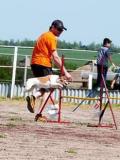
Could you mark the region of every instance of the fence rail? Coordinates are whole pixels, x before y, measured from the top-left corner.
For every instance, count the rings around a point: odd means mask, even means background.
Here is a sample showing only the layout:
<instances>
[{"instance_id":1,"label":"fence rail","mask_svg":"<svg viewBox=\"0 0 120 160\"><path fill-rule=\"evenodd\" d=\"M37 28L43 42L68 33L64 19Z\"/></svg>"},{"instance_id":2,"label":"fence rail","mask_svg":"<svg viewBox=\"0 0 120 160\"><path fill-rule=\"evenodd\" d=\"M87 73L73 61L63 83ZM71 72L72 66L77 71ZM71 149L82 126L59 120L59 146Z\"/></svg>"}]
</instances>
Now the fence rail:
<instances>
[{"instance_id":1,"label":"fence rail","mask_svg":"<svg viewBox=\"0 0 120 160\"><path fill-rule=\"evenodd\" d=\"M24 79L23 77L24 81L24 85L25 84L27 77L27 71L29 67L28 61L31 59L29 57L32 55L26 55L24 52L24 55L19 52L20 50L18 49L23 49L23 53L24 51L24 49L33 49L33 47L28 47L24 46L26 47L20 46L10 46L0 45L0 48L8 48L6 49L10 48L11 50L11 48L14 50L10 51L12 53L8 53L9 52L7 49L7 53L2 53L5 51L2 50L0 54L2 57L2 55L7 56L7 55L9 56L13 56L13 62L10 67L10 65L7 66L3 65L0 66L2 68L10 68L12 69L11 82L12 82L11 89L10 97L13 98L14 96L14 92L15 92L14 90L16 82L16 71L19 67L20 70L20 68L24 68L24 75L23 73ZM25 66L18 66L17 61L18 63L18 56L20 56L24 57L25 60L24 65ZM82 59L70 58L66 58L66 60L84 61L88 61L92 59ZM79 52L82 51L86 51L84 50L65 49L59 49L58 47L58 51L75 51ZM92 52L91 50L90 52Z\"/></svg>"},{"instance_id":2,"label":"fence rail","mask_svg":"<svg viewBox=\"0 0 120 160\"><path fill-rule=\"evenodd\" d=\"M21 87L17 87L16 84L17 80L16 79L16 74L18 70L16 69L24 69L23 76L22 80L23 78L24 84L25 84L27 77L27 72L30 67L29 65L30 55L26 54L29 52L25 52L24 49L33 49L33 47L29 47L15 46L8 46L0 45L0 48L11 48L9 49L13 48L11 52L11 49L9 54L8 52L10 51L7 49L5 53L3 52L5 51L1 50L0 56L4 55L7 56L7 55L12 57L13 59L12 64L7 66L3 65L0 65L0 68L7 68L11 69L11 87L10 85L3 87L5 85L3 84L1 84L0 89L0 90L4 90L2 88L6 91L5 94L4 93L0 93L0 95L5 95L3 96L8 95L12 98L13 98L15 94L15 96L19 95L20 97L20 93L18 92L21 92L21 96L23 93L23 88ZM81 59L77 58L73 58L74 56L71 58L70 59L69 55L65 57L66 62L68 59L71 63L71 61L75 61L75 63L78 63L78 61L92 61L92 65L91 70L93 73L94 69L94 58L92 59L87 59L90 57L86 57L82 56ZM84 52L90 52L90 53L94 52L96 53L97 51L86 50L68 49L59 49L58 47L58 51L74 51L78 53L81 51ZM22 58L20 56L24 57L24 64L20 65L18 59L18 57ZM72 94L77 94L78 91L74 91L74 92L70 90L71 91L64 91L64 93L67 92L71 95ZM92 80L90 79L89 78L88 83L91 85L87 85L91 87ZM79 91L81 95L84 94L85 91ZM70 71L79 72L78 70L71 70L67 69ZM76 102L79 100L70 100ZM61 55L65 53L63 52L61 52ZM8 89L9 90L9 94L8 91ZM23 49L22 51L20 50ZM12 88L10 89L8 88ZM20 54L21 53L23 54ZM16 88L18 89L15 89Z\"/></svg>"}]
</instances>

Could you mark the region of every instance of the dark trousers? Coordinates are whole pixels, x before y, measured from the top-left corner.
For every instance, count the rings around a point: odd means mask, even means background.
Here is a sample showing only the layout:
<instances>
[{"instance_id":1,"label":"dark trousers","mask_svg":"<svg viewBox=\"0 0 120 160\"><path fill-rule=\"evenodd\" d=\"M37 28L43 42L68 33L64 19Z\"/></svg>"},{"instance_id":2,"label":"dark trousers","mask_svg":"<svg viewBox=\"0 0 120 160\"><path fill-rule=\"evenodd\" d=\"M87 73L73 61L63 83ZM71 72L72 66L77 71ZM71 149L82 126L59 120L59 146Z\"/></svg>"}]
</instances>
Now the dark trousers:
<instances>
[{"instance_id":1,"label":"dark trousers","mask_svg":"<svg viewBox=\"0 0 120 160\"><path fill-rule=\"evenodd\" d=\"M101 86L102 78L102 73L105 81L106 81L107 74L108 68L107 66L97 65L97 81L96 86L99 87Z\"/></svg>"}]
</instances>

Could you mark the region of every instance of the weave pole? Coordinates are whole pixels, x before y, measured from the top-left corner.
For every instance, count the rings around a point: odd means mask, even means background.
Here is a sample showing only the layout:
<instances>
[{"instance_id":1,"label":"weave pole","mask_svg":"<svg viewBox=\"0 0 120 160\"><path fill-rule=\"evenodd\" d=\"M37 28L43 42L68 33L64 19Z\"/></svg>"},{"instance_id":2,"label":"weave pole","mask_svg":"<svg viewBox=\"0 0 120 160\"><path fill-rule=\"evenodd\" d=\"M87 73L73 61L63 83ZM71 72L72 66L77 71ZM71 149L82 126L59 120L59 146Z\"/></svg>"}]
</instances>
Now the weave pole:
<instances>
[{"instance_id":1,"label":"weave pole","mask_svg":"<svg viewBox=\"0 0 120 160\"><path fill-rule=\"evenodd\" d=\"M101 125L101 120L102 120L102 118L107 108L108 104L111 112L112 118L113 119L113 122L116 129L117 130L117 124L116 123L114 112L113 112L112 105L110 101L110 98L108 93L108 90L106 85L106 83L102 72L102 81L103 81L103 86L102 87L104 86L105 88L106 95L108 100L104 108L102 109L102 101L101 101L101 104L100 104L101 106L100 106L101 113L99 118L99 124L98 125L99 127L102 127L102 125ZM100 99L103 99L102 94L100 93L101 96ZM105 127L109 127L109 126L105 126ZM103 88L102 88L102 91L103 91ZM104 127L104 126L103 126Z\"/></svg>"},{"instance_id":2,"label":"weave pole","mask_svg":"<svg viewBox=\"0 0 120 160\"><path fill-rule=\"evenodd\" d=\"M62 99L62 89L59 89L59 105L58 118L58 123L62 122L61 121L61 113ZM61 64L60 77L64 76L63 75L63 71L64 63L64 56L63 54L61 60L62 64Z\"/></svg>"}]
</instances>

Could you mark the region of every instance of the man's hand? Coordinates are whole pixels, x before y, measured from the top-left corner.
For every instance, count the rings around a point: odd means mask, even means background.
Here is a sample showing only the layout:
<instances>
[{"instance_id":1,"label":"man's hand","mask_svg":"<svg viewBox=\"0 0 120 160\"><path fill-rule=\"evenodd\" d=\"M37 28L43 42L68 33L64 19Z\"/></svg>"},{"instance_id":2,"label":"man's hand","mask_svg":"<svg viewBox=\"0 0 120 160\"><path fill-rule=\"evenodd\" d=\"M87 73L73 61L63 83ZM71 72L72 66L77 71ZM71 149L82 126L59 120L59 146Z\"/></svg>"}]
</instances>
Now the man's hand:
<instances>
[{"instance_id":1,"label":"man's hand","mask_svg":"<svg viewBox=\"0 0 120 160\"><path fill-rule=\"evenodd\" d=\"M56 65L61 69L62 63L61 59L58 54L57 51L54 51L52 54L53 59ZM63 65L63 73L64 73L67 80L72 81L72 77L71 76L67 71L65 67Z\"/></svg>"},{"instance_id":2,"label":"man's hand","mask_svg":"<svg viewBox=\"0 0 120 160\"><path fill-rule=\"evenodd\" d=\"M67 80L72 81L72 77L66 70L65 75L66 79L67 77Z\"/></svg>"},{"instance_id":3,"label":"man's hand","mask_svg":"<svg viewBox=\"0 0 120 160\"><path fill-rule=\"evenodd\" d=\"M111 89L113 89L116 82L116 80L114 79L111 84Z\"/></svg>"},{"instance_id":4,"label":"man's hand","mask_svg":"<svg viewBox=\"0 0 120 160\"><path fill-rule=\"evenodd\" d=\"M112 85L111 83L111 89L115 88L114 87L113 83Z\"/></svg>"},{"instance_id":5,"label":"man's hand","mask_svg":"<svg viewBox=\"0 0 120 160\"><path fill-rule=\"evenodd\" d=\"M113 62L112 65L115 69L116 67L114 63Z\"/></svg>"}]
</instances>

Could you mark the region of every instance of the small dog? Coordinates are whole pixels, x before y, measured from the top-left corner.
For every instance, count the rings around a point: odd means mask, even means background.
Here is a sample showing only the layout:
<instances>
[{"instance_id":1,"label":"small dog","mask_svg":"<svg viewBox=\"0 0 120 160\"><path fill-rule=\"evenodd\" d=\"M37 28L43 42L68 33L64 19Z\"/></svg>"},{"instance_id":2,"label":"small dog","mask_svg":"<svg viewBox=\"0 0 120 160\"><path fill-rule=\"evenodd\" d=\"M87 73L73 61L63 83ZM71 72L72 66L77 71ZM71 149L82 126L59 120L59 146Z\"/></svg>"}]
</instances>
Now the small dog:
<instances>
[{"instance_id":1,"label":"small dog","mask_svg":"<svg viewBox=\"0 0 120 160\"><path fill-rule=\"evenodd\" d=\"M43 77L29 78L26 83L25 88L25 92L28 92L34 90L32 89L36 89L42 91L42 89L58 88L62 88L68 84L67 80L65 80L62 76L61 78L57 75L50 75Z\"/></svg>"}]
</instances>

